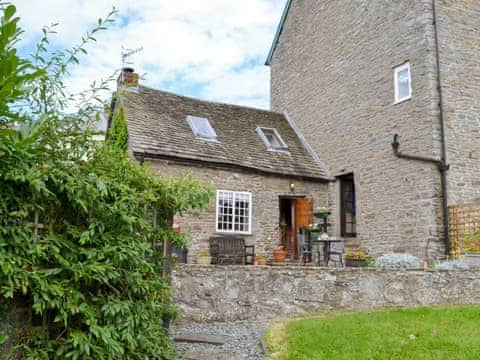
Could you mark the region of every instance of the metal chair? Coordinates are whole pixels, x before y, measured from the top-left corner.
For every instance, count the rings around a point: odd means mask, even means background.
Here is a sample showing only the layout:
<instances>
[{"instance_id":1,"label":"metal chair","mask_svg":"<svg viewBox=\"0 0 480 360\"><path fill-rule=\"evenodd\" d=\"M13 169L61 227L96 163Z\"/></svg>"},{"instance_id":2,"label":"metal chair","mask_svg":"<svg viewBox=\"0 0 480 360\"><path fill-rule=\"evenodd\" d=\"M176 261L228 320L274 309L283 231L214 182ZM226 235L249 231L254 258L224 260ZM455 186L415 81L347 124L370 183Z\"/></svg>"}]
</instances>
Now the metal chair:
<instances>
[{"instance_id":1,"label":"metal chair","mask_svg":"<svg viewBox=\"0 0 480 360\"><path fill-rule=\"evenodd\" d=\"M297 236L298 249L299 259L299 264L305 265L308 258L308 256L312 254L312 251L310 250L306 240L306 235L304 234L298 233Z\"/></svg>"},{"instance_id":2,"label":"metal chair","mask_svg":"<svg viewBox=\"0 0 480 360\"><path fill-rule=\"evenodd\" d=\"M344 239L339 239L342 240L338 242L334 242L330 243L330 248L328 262L332 261L335 265L335 267L337 267L337 263L339 263L341 267L344 267L343 256L344 258ZM337 260L333 259L331 255L339 257L337 259Z\"/></svg>"}]
</instances>

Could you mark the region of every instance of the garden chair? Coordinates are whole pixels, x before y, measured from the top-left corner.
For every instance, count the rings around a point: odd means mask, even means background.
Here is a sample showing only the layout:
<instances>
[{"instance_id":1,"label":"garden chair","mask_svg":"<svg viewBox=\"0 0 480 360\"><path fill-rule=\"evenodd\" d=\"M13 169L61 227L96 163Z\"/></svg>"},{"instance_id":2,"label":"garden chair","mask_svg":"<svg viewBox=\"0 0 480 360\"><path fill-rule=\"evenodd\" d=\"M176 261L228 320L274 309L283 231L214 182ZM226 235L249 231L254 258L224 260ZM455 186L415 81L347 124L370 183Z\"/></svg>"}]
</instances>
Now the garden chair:
<instances>
[{"instance_id":1,"label":"garden chair","mask_svg":"<svg viewBox=\"0 0 480 360\"><path fill-rule=\"evenodd\" d=\"M328 262L332 261L335 265L336 268L338 263L339 265L340 263L340 267L344 267L343 256L344 258L344 241L342 238L340 242L334 242L330 243L330 248Z\"/></svg>"},{"instance_id":2,"label":"garden chair","mask_svg":"<svg viewBox=\"0 0 480 360\"><path fill-rule=\"evenodd\" d=\"M297 236L298 249L299 259L299 264L304 265L306 264L308 257L308 256L312 254L312 252L309 248L308 244L306 240L306 235L304 234L298 233Z\"/></svg>"}]
</instances>

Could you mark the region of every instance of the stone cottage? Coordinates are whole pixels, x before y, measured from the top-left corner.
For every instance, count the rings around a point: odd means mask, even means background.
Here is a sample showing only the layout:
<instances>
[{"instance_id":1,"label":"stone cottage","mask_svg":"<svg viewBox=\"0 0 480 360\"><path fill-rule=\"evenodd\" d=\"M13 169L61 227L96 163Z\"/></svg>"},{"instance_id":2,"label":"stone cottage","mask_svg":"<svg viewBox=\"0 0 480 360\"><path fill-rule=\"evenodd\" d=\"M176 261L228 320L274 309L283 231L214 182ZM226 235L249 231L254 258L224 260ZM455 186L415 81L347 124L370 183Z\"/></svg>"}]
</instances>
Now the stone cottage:
<instances>
[{"instance_id":1,"label":"stone cottage","mask_svg":"<svg viewBox=\"0 0 480 360\"><path fill-rule=\"evenodd\" d=\"M386 1L381 0L331 1L288 0L267 61L271 69L271 109L276 112L287 112L336 179L335 191L331 196L338 204L335 216L337 225L335 231L360 245L374 255L399 250L431 258L440 256L449 251L447 206L480 200L480 8L478 0L420 0Z\"/></svg>"},{"instance_id":2,"label":"stone cottage","mask_svg":"<svg viewBox=\"0 0 480 360\"><path fill-rule=\"evenodd\" d=\"M163 177L177 177L188 174L212 187L215 194L208 209L199 214L176 219L182 230L190 236L188 260L194 262L199 250L208 250L209 237L234 235L243 237L248 245L255 245L255 252L270 254L273 248L283 243L289 251L291 256L295 256L297 231L312 221L312 206L327 206L329 202L328 193L330 175L292 121L283 114L239 106L203 101L137 85L138 77L132 77L132 69L125 69L122 75L114 106L114 113L123 108L128 129L128 149L132 156L141 162L147 162Z\"/></svg>"}]
</instances>

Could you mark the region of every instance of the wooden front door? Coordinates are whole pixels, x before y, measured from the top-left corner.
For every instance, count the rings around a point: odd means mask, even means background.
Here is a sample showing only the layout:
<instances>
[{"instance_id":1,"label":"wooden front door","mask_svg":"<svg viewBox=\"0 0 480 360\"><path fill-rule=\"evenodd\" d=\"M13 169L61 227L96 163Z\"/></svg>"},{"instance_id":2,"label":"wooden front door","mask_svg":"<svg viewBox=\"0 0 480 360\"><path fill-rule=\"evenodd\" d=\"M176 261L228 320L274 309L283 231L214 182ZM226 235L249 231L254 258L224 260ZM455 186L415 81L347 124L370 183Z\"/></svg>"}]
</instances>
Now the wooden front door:
<instances>
[{"instance_id":1,"label":"wooden front door","mask_svg":"<svg viewBox=\"0 0 480 360\"><path fill-rule=\"evenodd\" d=\"M304 228L311 224L313 220L313 199L306 197L304 198L297 198L295 201L295 232L294 243L292 247L294 250L294 257L298 259L298 247L296 235L300 228Z\"/></svg>"}]
</instances>

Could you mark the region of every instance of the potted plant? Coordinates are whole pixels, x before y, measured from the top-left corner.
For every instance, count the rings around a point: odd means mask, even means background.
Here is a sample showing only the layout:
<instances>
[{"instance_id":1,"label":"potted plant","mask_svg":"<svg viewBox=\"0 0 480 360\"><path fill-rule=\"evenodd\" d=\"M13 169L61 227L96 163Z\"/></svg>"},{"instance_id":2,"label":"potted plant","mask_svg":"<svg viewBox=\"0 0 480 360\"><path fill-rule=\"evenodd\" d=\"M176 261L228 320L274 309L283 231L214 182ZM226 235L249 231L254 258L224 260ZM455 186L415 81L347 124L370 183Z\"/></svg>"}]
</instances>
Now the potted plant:
<instances>
[{"instance_id":1,"label":"potted plant","mask_svg":"<svg viewBox=\"0 0 480 360\"><path fill-rule=\"evenodd\" d=\"M212 259L210 255L207 251L200 251L197 255L197 264L208 265L210 265Z\"/></svg>"},{"instance_id":2,"label":"potted plant","mask_svg":"<svg viewBox=\"0 0 480 360\"><path fill-rule=\"evenodd\" d=\"M287 255L287 251L284 248L284 246L279 246L273 250L273 255L275 262L280 263L286 262L285 261Z\"/></svg>"},{"instance_id":3,"label":"potted plant","mask_svg":"<svg viewBox=\"0 0 480 360\"><path fill-rule=\"evenodd\" d=\"M257 265L266 265L267 263L267 258L265 254L261 253L255 255L255 259L254 264Z\"/></svg>"},{"instance_id":4,"label":"potted plant","mask_svg":"<svg viewBox=\"0 0 480 360\"><path fill-rule=\"evenodd\" d=\"M330 214L330 213L326 207L317 207L316 209L315 207L314 213L313 213L316 218L320 218L324 219L328 217Z\"/></svg>"},{"instance_id":5,"label":"potted plant","mask_svg":"<svg viewBox=\"0 0 480 360\"><path fill-rule=\"evenodd\" d=\"M345 266L350 267L364 267L366 264L367 257L365 253L365 252L360 249L357 249L353 251L348 251L345 256Z\"/></svg>"}]
</instances>

